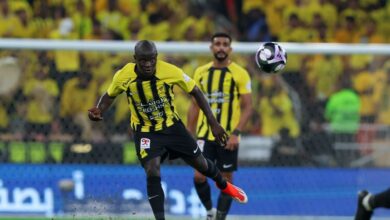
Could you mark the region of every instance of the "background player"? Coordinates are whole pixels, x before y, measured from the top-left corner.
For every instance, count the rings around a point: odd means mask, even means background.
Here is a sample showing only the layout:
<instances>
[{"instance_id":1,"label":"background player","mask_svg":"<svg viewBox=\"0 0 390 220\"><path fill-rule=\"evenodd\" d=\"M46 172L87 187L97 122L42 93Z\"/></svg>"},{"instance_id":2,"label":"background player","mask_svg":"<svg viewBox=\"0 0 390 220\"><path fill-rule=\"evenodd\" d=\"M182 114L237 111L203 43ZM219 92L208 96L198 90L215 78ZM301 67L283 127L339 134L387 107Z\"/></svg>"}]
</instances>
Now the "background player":
<instances>
[{"instance_id":1,"label":"background player","mask_svg":"<svg viewBox=\"0 0 390 220\"><path fill-rule=\"evenodd\" d=\"M205 65L199 67L195 70L194 79L199 87L206 96L213 113L216 118L218 123L230 134L227 144L223 147L218 143L218 139L211 131L211 126L205 114L199 111L199 106L197 102L192 103L188 116L188 127L191 132L197 135L199 145L205 157L216 163L217 167L222 171L222 174L230 183L233 179L233 171L237 170L238 149L241 130L250 117L252 110L251 87L250 76L246 70L231 60L229 56L232 50L231 45L232 38L227 34L223 33L217 33L212 36L211 41L210 49L214 56L213 61ZM201 172L195 171L194 184L200 199L208 212L208 219L213 219L213 214L210 187L205 176ZM225 219L231 205L231 197L221 192L218 199L217 210L217 219ZM195 128L197 123L197 130Z\"/></svg>"},{"instance_id":2,"label":"background player","mask_svg":"<svg viewBox=\"0 0 390 220\"><path fill-rule=\"evenodd\" d=\"M159 220L165 219L164 208L164 195L161 185L160 164L167 155L171 159L180 157L199 172L215 181L217 186L225 193L244 203L247 202L247 196L242 190L227 182L213 163L209 160L205 159L195 141L185 128L175 110L173 99L172 86L177 85L193 96L199 106L207 117L211 132L216 138L217 143L225 144L228 136L223 128L219 125L202 93L191 78L186 75L181 69L173 65L157 59L157 50L153 42L144 40L137 43L135 47L134 63L129 63L116 73L107 91L99 100L97 106L90 109L88 114L91 120L98 121L103 119L102 115L110 106L120 93L126 92L131 114L131 126L134 132L134 138L138 157L147 175L147 193L155 218Z\"/></svg>"}]
</instances>

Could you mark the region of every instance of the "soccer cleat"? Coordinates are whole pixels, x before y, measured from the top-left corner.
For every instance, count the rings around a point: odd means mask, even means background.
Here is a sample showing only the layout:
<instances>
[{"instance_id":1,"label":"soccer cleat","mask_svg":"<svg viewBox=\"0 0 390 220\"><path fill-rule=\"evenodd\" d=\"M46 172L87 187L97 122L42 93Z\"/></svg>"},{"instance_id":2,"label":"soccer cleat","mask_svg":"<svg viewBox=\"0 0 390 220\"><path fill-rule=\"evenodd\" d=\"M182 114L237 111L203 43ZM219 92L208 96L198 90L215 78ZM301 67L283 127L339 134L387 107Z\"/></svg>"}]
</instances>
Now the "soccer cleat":
<instances>
[{"instance_id":1,"label":"soccer cleat","mask_svg":"<svg viewBox=\"0 0 390 220\"><path fill-rule=\"evenodd\" d=\"M355 220L370 220L373 213L373 211L368 211L363 205L363 201L364 197L368 195L369 193L365 190L358 192L358 199L357 210L355 216Z\"/></svg>"},{"instance_id":2,"label":"soccer cleat","mask_svg":"<svg viewBox=\"0 0 390 220\"><path fill-rule=\"evenodd\" d=\"M216 214L216 209L214 208L210 209L212 210L207 211L207 213L206 220L215 220Z\"/></svg>"},{"instance_id":3,"label":"soccer cleat","mask_svg":"<svg viewBox=\"0 0 390 220\"><path fill-rule=\"evenodd\" d=\"M227 187L224 189L220 189L222 192L230 196L237 201L241 203L246 203L248 202L248 198L245 192L240 188L228 182L227 183Z\"/></svg>"}]
</instances>

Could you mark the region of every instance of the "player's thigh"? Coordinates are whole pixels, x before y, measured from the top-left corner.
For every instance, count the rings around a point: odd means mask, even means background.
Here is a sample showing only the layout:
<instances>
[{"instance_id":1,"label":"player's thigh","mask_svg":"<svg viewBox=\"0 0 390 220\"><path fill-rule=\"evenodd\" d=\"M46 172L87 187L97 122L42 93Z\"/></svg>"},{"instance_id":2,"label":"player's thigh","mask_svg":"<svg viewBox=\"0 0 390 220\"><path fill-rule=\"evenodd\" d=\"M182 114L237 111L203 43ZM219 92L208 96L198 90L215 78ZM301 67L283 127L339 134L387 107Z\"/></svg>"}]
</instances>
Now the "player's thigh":
<instances>
[{"instance_id":1,"label":"player's thigh","mask_svg":"<svg viewBox=\"0 0 390 220\"><path fill-rule=\"evenodd\" d=\"M195 140L182 123L178 123L171 128L171 133L165 137L165 147L168 151L170 156L170 159L173 159L177 157L186 158L194 158L198 157L201 153L201 151L197 144ZM173 156L174 158L171 157Z\"/></svg>"},{"instance_id":2,"label":"player's thigh","mask_svg":"<svg viewBox=\"0 0 390 220\"><path fill-rule=\"evenodd\" d=\"M232 172L237 170L238 162L238 149L237 149L233 151L227 150L221 147L217 149L217 153L216 164L218 168L222 172Z\"/></svg>"},{"instance_id":3,"label":"player's thigh","mask_svg":"<svg viewBox=\"0 0 390 220\"><path fill-rule=\"evenodd\" d=\"M166 151L164 148L164 143L163 138L160 134L156 133L140 132L135 132L134 135L134 139L136 151L137 156L143 167L144 167L145 163L150 160L157 157L161 157Z\"/></svg>"},{"instance_id":4,"label":"player's thigh","mask_svg":"<svg viewBox=\"0 0 390 220\"><path fill-rule=\"evenodd\" d=\"M198 145L201 150L204 157L214 162L216 159L217 151L216 147L222 147L212 141L202 140L204 139L198 139L197 142Z\"/></svg>"}]
</instances>

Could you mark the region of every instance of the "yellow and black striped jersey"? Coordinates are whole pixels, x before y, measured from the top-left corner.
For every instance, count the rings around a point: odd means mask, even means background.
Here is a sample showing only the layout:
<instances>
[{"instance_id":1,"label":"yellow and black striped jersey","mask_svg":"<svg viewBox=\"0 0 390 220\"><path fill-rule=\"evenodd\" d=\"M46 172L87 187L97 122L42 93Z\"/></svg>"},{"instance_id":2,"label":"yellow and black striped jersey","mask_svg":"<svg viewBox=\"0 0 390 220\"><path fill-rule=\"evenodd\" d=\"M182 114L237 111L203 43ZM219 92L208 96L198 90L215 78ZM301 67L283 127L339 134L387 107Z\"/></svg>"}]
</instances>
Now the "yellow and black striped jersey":
<instances>
[{"instance_id":1,"label":"yellow and black striped jersey","mask_svg":"<svg viewBox=\"0 0 390 220\"><path fill-rule=\"evenodd\" d=\"M251 81L248 72L243 68L234 62L230 63L226 68L216 68L212 66L212 62L199 67L195 70L194 79L198 86L205 95L213 113L217 120L225 130L229 133L234 130L239 122L241 112L239 99L240 95L251 93ZM211 140L211 141L215 139L211 131L206 118L202 111L200 111L197 124L197 137L202 139Z\"/></svg>"},{"instance_id":2,"label":"yellow and black striped jersey","mask_svg":"<svg viewBox=\"0 0 390 220\"><path fill-rule=\"evenodd\" d=\"M179 68L171 64L158 60L156 66L156 72L154 77L149 80L141 80L135 71L135 63L129 63L120 70L116 72L110 85L106 93L111 97L115 97L121 93L126 91L131 115L131 126L134 131L147 132L159 131L174 124L175 122L179 120L179 116L176 111L173 100L174 100L173 86L177 85L187 92L191 92L195 86L195 82Z\"/></svg>"}]
</instances>

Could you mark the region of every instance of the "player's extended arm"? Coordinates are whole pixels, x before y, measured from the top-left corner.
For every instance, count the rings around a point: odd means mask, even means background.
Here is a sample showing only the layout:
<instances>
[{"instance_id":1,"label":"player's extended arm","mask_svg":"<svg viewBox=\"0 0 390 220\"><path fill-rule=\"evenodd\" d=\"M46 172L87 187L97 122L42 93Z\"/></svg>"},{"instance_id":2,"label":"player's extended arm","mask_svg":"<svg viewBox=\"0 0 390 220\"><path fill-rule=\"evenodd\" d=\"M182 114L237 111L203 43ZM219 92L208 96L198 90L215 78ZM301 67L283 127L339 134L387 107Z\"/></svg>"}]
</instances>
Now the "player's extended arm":
<instances>
[{"instance_id":1,"label":"player's extended arm","mask_svg":"<svg viewBox=\"0 0 390 220\"><path fill-rule=\"evenodd\" d=\"M187 127L191 134L196 135L196 126L199 115L199 107L196 102L197 101L193 99L190 107L187 114Z\"/></svg>"},{"instance_id":2,"label":"player's extended arm","mask_svg":"<svg viewBox=\"0 0 390 220\"><path fill-rule=\"evenodd\" d=\"M103 119L103 114L111 105L115 99L115 97L111 97L106 93L100 97L100 98L96 106L88 110L88 115L91 121L99 121Z\"/></svg>"},{"instance_id":3,"label":"player's extended arm","mask_svg":"<svg viewBox=\"0 0 390 220\"><path fill-rule=\"evenodd\" d=\"M210 125L212 132L218 143L223 146L227 144L226 143L228 136L226 132L220 125L212 113L211 109L208 103L200 89L196 86L195 86L193 90L190 93L195 99L200 109L202 110L206 117L209 125Z\"/></svg>"},{"instance_id":4,"label":"player's extended arm","mask_svg":"<svg viewBox=\"0 0 390 220\"><path fill-rule=\"evenodd\" d=\"M238 124L235 129L242 131L245 125L248 121L252 114L252 98L251 94L245 94L240 96L240 100L241 116Z\"/></svg>"}]
</instances>

